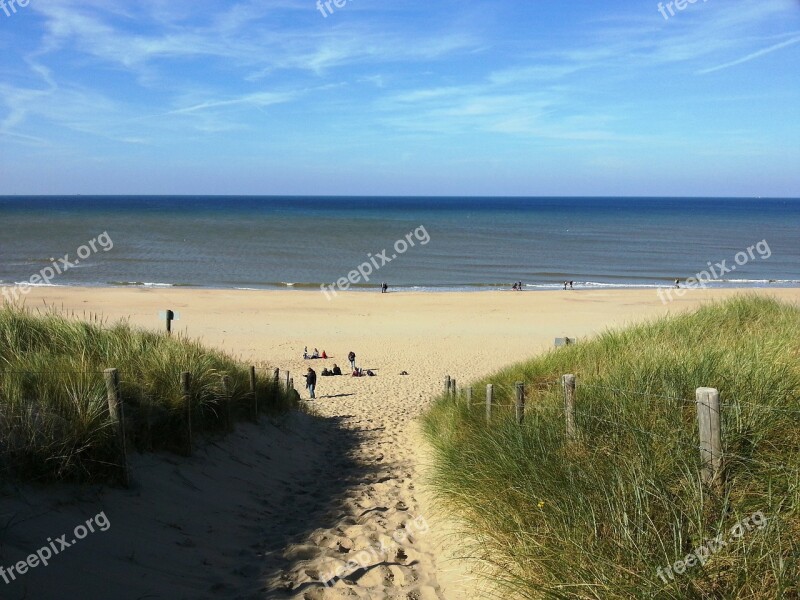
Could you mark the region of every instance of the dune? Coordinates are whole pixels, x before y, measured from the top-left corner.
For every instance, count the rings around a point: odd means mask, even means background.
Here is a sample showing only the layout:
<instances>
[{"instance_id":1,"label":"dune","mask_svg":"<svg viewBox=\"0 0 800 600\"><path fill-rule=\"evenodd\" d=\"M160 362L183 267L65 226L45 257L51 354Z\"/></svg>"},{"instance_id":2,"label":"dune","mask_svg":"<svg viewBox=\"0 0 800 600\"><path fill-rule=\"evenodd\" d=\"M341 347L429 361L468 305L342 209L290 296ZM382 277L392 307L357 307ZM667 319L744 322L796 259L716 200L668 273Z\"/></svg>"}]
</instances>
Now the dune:
<instances>
[{"instance_id":1,"label":"dune","mask_svg":"<svg viewBox=\"0 0 800 600\"><path fill-rule=\"evenodd\" d=\"M251 361L266 361L291 373L303 399L302 374L311 365L317 372L336 363L347 371L347 353L355 351L358 365L376 372L376 377L318 377L317 401L307 403L313 414L294 414L281 421L239 425L230 437L205 440L191 459L168 455L135 455L132 464L133 487L128 491L97 486L2 485L0 566L8 567L102 511L110 524L106 531L94 531L60 554L6 583L0 580L2 598L294 598L298 599L385 598L457 600L485 597L484 587L461 558L454 524L437 508L425 483L427 456L415 422L449 374L461 385L552 347L554 337L583 338L606 329L673 312L687 311L706 301L730 297L736 290L693 290L665 306L653 290L448 293L344 293L329 301L320 292L296 291L273 292L170 289L39 288L26 296L28 305L52 304L83 318L84 310L154 329L164 328L158 313L169 308L181 314L172 329ZM797 289L756 290L794 303L800 298ZM329 360L303 361L303 347L327 351Z\"/></svg>"}]
</instances>

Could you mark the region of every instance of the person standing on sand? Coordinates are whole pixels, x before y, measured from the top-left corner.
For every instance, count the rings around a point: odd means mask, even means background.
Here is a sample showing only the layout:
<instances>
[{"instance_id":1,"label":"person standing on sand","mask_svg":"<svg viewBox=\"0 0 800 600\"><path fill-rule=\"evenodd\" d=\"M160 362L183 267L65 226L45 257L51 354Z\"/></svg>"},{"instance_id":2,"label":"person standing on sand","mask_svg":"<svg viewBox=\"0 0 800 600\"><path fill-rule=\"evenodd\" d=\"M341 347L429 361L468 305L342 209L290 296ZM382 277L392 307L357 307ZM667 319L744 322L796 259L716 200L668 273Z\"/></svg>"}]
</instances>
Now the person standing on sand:
<instances>
[{"instance_id":1,"label":"person standing on sand","mask_svg":"<svg viewBox=\"0 0 800 600\"><path fill-rule=\"evenodd\" d=\"M350 351L348 355L348 359L350 362L352 372L353 371L355 371L356 367L356 362L355 364L356 358L356 354L352 351Z\"/></svg>"},{"instance_id":2,"label":"person standing on sand","mask_svg":"<svg viewBox=\"0 0 800 600\"><path fill-rule=\"evenodd\" d=\"M316 373L310 366L306 375L306 386L309 391L310 395L310 399L315 399Z\"/></svg>"}]
</instances>

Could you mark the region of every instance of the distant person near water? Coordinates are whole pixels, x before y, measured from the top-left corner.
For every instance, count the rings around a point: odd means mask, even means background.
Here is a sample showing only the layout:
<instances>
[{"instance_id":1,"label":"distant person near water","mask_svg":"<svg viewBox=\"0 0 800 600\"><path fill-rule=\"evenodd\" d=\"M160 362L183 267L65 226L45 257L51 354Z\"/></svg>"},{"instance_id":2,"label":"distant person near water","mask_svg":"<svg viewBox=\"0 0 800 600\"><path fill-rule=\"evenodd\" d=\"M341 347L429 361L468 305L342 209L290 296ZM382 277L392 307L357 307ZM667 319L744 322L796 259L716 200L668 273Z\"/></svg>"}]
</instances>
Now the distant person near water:
<instances>
[{"instance_id":1,"label":"distant person near water","mask_svg":"<svg viewBox=\"0 0 800 600\"><path fill-rule=\"evenodd\" d=\"M351 367L351 370L354 371L356 370L356 355L352 350L348 355L348 359L350 363Z\"/></svg>"},{"instance_id":2,"label":"distant person near water","mask_svg":"<svg viewBox=\"0 0 800 600\"><path fill-rule=\"evenodd\" d=\"M679 279L675 279L675 288L678 289L680 288L680 281Z\"/></svg>"},{"instance_id":3,"label":"distant person near water","mask_svg":"<svg viewBox=\"0 0 800 600\"><path fill-rule=\"evenodd\" d=\"M574 289L573 285L574 283L573 281L569 281L569 289L572 290Z\"/></svg>"},{"instance_id":4,"label":"distant person near water","mask_svg":"<svg viewBox=\"0 0 800 600\"><path fill-rule=\"evenodd\" d=\"M308 390L310 395L310 399L315 399L315 389L317 378L316 373L310 366L306 375L306 386Z\"/></svg>"}]
</instances>

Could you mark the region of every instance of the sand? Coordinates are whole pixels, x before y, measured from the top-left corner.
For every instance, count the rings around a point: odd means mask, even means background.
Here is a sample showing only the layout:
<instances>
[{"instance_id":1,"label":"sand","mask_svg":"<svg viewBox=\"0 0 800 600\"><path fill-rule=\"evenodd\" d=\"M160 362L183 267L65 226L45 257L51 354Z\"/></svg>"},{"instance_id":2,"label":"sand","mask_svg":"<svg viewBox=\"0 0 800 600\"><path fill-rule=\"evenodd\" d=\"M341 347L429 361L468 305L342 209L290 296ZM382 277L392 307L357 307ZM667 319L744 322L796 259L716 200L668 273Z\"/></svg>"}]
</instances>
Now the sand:
<instances>
[{"instance_id":1,"label":"sand","mask_svg":"<svg viewBox=\"0 0 800 600\"><path fill-rule=\"evenodd\" d=\"M107 531L93 533L60 555L0 588L2 598L296 598L301 599L384 598L456 600L487 597L486 586L472 575L469 563L459 558L459 541L450 517L438 509L425 482L429 458L416 421L449 374L462 384L551 348L555 337L586 337L601 331L732 296L736 290L694 290L665 306L653 290L441 294L349 293L329 301L319 292L265 292L170 289L106 289L48 288L33 290L25 299L32 308L46 302L83 317L85 311L113 321L122 317L147 328L163 329L158 312L169 308L181 313L174 329L253 362L266 362L291 372L304 399L301 374L310 364L318 371L337 362L347 372L347 352L356 351L358 365L375 371L376 378L318 378L317 401L308 404L316 415L294 414L279 422L243 424L228 438L206 441L190 460L165 454L133 457L134 489L4 486L0 507L0 566L8 566L103 510L111 525ZM794 303L800 299L800 289L758 290ZM327 351L330 360L303 361L303 346Z\"/></svg>"}]
</instances>

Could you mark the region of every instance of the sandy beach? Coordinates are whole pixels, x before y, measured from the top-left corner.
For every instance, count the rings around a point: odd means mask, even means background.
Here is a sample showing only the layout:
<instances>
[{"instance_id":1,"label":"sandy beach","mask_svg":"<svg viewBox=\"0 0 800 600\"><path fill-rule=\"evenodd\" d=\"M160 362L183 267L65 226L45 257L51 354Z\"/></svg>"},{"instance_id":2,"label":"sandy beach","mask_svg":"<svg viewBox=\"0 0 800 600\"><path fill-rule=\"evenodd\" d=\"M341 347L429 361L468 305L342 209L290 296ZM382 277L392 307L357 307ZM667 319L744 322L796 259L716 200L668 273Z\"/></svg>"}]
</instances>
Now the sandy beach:
<instances>
[{"instance_id":1,"label":"sandy beach","mask_svg":"<svg viewBox=\"0 0 800 600\"><path fill-rule=\"evenodd\" d=\"M164 329L158 312L171 309L181 314L173 330L252 362L266 363L292 373L301 397L308 399L301 375L310 364L318 372L336 363L347 372L349 350L356 352L358 366L375 371L377 377L320 377L312 415L298 414L276 423L240 425L231 437L208 441L192 459L149 454L134 457L132 490L66 487L4 486L0 527L7 531L0 565L7 565L103 510L111 523L109 530L92 534L52 562L0 586L4 598L104 597L129 598L291 598L303 599L385 598L457 600L486 597L458 554L458 539L452 535L452 524L436 508L425 485L426 451L415 422L449 374L462 384L551 348L555 337L584 338L610 328L691 309L704 302L732 297L737 290L689 290L683 297L664 305L654 290L446 293L348 293L329 301L319 292L278 292L121 288L36 288L25 298L28 307L55 306L83 318L93 314L112 321L123 318L148 329ZM796 303L800 298L799 289L762 289L749 291ZM329 360L304 361L301 355L304 347L328 352ZM319 582L334 576L329 588Z\"/></svg>"}]
</instances>

